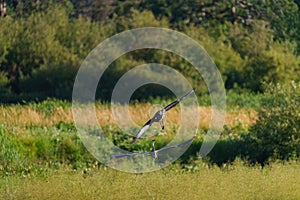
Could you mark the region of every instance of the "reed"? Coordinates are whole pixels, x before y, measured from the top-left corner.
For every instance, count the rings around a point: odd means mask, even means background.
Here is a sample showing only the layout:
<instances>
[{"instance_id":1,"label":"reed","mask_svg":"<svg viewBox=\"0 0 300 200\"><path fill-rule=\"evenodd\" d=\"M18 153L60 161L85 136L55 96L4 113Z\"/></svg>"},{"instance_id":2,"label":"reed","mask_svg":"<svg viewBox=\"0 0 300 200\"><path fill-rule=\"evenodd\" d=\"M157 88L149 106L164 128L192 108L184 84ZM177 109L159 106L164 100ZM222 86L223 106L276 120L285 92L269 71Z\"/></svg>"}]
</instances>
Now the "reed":
<instances>
[{"instance_id":1,"label":"reed","mask_svg":"<svg viewBox=\"0 0 300 200\"><path fill-rule=\"evenodd\" d=\"M54 107L51 111L47 112L43 110L39 110L29 105L23 106L16 106L12 105L6 106L2 105L0 108L0 123L9 126L21 127L34 126L50 127L62 122L70 124L74 123L71 105L64 107L60 106ZM257 112L254 110L241 109L237 111L229 111L226 113L225 124L229 127L234 127L240 124L244 127L254 124L257 117ZM155 110L151 104L143 103L145 104L133 105L126 107L119 106L117 109L123 110L128 108L132 121L139 125L143 125L149 118L159 107L155 107ZM118 122L113 115L110 106L103 104L96 104L96 113L98 121L101 125L117 125ZM208 128L211 120L211 107L199 107L199 128ZM181 114L180 107L167 111L166 118L166 123L170 123L179 126L181 122ZM191 112L191 114L196 111L187 108L187 112Z\"/></svg>"}]
</instances>

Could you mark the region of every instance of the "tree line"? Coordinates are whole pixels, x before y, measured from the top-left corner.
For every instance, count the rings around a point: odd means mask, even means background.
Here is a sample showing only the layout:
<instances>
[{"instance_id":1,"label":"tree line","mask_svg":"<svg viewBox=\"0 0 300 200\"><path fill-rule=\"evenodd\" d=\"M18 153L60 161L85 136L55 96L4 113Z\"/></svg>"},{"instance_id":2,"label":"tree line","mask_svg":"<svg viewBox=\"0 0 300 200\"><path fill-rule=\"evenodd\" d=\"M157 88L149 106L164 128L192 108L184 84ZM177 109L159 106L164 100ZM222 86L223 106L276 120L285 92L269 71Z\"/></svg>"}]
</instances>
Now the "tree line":
<instances>
[{"instance_id":1,"label":"tree line","mask_svg":"<svg viewBox=\"0 0 300 200\"><path fill-rule=\"evenodd\" d=\"M206 49L217 65L225 82L226 89L244 89L256 92L262 92L261 82L284 82L292 80L299 81L300 73L299 59L300 45L299 33L300 25L299 1L281 0L270 0L262 1L252 0L244 1L240 0L224 1L217 0L173 1L168 0L148 1L143 0L127 1L105 0L101 1L43 0L30 1L20 0L5 1L1 0L0 4L5 6L5 16L2 8L0 22L0 93L2 102L23 99L42 99L47 97L70 98L73 84L76 73L82 62L89 52L105 39L119 32L133 28L151 26L170 28L183 32L197 41ZM205 85L193 67L183 59L171 53L152 50L138 50L130 53L117 59L105 73L100 81L102 86L97 97L107 100L116 81L129 69L139 64L151 62L166 64L175 68L188 78L195 87L200 88L197 92L206 93ZM154 91L148 92L150 96L158 95ZM158 87L157 92L165 89Z\"/></svg>"}]
</instances>

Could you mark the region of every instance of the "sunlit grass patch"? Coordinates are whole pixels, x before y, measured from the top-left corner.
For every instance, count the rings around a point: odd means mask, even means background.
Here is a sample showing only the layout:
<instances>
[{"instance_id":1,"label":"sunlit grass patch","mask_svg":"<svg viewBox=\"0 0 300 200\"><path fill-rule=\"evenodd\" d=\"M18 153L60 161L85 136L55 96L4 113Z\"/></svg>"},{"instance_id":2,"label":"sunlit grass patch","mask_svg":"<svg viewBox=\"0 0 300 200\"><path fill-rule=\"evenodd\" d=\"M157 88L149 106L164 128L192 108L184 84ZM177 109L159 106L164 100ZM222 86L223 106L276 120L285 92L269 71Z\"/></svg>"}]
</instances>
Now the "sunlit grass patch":
<instances>
[{"instance_id":1,"label":"sunlit grass patch","mask_svg":"<svg viewBox=\"0 0 300 200\"><path fill-rule=\"evenodd\" d=\"M288 163L284 164L276 163L263 169L259 166L249 167L240 161L236 161L233 165L225 166L221 168L213 166L211 167L199 164L200 168L192 173L175 166L168 167L156 172L141 174L130 174L121 172L104 167L87 171L76 171L65 169L49 172L47 176L42 176L28 178L12 177L1 179L0 188L1 194L3 199L101 199L300 199L300 165L296 163Z\"/></svg>"},{"instance_id":2,"label":"sunlit grass patch","mask_svg":"<svg viewBox=\"0 0 300 200\"><path fill-rule=\"evenodd\" d=\"M63 122L67 124L74 123L72 108L70 103L61 103L56 106L49 104L53 106L43 103L30 104L22 106L20 105L0 105L0 123L10 126L20 127L33 126L54 126L59 123ZM242 109L229 111L226 114L225 124L230 127L233 127L239 124L243 124L243 126L247 126L252 125L255 121L257 114L255 110ZM142 126L151 116L152 105L149 103L140 103L142 104L128 106L130 116L135 124ZM96 104L96 113L99 124L104 125L117 125L118 123L112 113L111 107L106 104ZM211 120L211 107L199 107L199 128L208 128ZM180 106L171 110L166 113L166 124L171 124L180 125L181 121L181 113ZM196 111L187 109L187 112L194 112ZM118 109L127 109L121 107Z\"/></svg>"}]
</instances>

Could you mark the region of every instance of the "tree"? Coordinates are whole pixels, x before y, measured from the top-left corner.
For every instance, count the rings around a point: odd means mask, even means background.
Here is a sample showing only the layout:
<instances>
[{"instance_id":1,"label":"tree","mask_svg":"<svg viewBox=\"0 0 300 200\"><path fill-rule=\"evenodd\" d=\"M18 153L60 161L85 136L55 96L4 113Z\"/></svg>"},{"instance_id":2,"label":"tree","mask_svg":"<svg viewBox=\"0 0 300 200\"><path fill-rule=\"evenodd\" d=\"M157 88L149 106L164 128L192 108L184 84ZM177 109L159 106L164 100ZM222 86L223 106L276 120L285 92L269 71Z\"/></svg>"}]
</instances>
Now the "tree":
<instances>
[{"instance_id":1,"label":"tree","mask_svg":"<svg viewBox=\"0 0 300 200\"><path fill-rule=\"evenodd\" d=\"M20 82L21 78L31 76L33 71L43 65L46 65L52 62L56 62L67 57L68 57L68 52L63 49L65 48L56 41L56 33L54 30L50 20L54 20L49 16L56 16L57 20L59 16L62 23L64 18L69 19L64 11L56 9L45 13L32 14L26 18L21 18L15 19L7 18L1 19L4 23L0 25L3 27L0 31L4 36L2 54L0 62L1 71L5 73L8 78L11 89L17 94L21 94L21 87Z\"/></svg>"},{"instance_id":2,"label":"tree","mask_svg":"<svg viewBox=\"0 0 300 200\"><path fill-rule=\"evenodd\" d=\"M8 6L10 11L9 15L18 17L22 17L29 16L34 13L37 12L42 12L46 11L49 7L57 5L59 5L65 8L67 8L68 14L72 14L73 12L73 7L72 3L68 0L35 0L31 1L23 0L4 0Z\"/></svg>"},{"instance_id":3,"label":"tree","mask_svg":"<svg viewBox=\"0 0 300 200\"><path fill-rule=\"evenodd\" d=\"M98 1L100 0L92 1L85 1L71 0L74 6L75 12L75 16L77 17L81 15L86 18L89 18L94 21L106 21L110 18L111 18L116 9L118 5L118 1L116 0L104 0Z\"/></svg>"}]
</instances>

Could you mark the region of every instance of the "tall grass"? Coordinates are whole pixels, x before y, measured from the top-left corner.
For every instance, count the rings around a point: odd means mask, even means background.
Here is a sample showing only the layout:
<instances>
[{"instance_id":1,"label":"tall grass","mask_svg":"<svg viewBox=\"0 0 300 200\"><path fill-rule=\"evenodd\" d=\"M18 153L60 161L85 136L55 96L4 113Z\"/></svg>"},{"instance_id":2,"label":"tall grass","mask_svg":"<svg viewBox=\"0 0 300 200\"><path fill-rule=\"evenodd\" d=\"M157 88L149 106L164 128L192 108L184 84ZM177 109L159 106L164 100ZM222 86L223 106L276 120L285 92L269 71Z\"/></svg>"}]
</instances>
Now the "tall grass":
<instances>
[{"instance_id":1,"label":"tall grass","mask_svg":"<svg viewBox=\"0 0 300 200\"><path fill-rule=\"evenodd\" d=\"M27 174L34 173L38 173L40 168L55 167L65 164L69 165L74 169L80 169L94 164L95 160L87 151L77 135L75 125L73 120L71 103L53 99L49 99L39 103L31 103L24 105L0 105L0 128L2 149L0 151L0 174L20 172ZM149 140L141 141L136 145L130 146L128 141L132 140L128 134L118 128L111 111L110 105L106 104L96 103L96 109L98 120L103 130L107 133L107 137L117 145L130 151L148 151L151 149ZM226 117L226 127L230 128L239 126L241 130L245 129L254 122L256 115L255 110L244 110L233 110L228 113ZM156 137L158 147L162 147L173 137L181 122L180 115L180 106L168 111L166 118L166 135L162 136ZM154 107L149 103L139 103L129 105L129 110L132 118L138 125L142 125L159 107ZM211 115L211 107L199 107L199 124L200 130L198 136L198 142L201 142L201 138L209 126ZM194 112L191 109L187 112ZM191 153L194 154L198 149ZM122 110L125 107L120 106ZM187 156L185 160L190 159Z\"/></svg>"},{"instance_id":2,"label":"tall grass","mask_svg":"<svg viewBox=\"0 0 300 200\"><path fill-rule=\"evenodd\" d=\"M202 163L198 163L199 169L193 172L189 172L180 168L172 166L158 171L139 175L120 172L103 167L84 172L72 171L66 169L58 171L51 171L48 176L23 179L18 177L9 177L5 180L0 180L0 198L5 199L111 199L300 199L300 165L296 163L289 163L284 164L276 163L263 169L259 166L249 167L237 160L233 165L220 167L209 167Z\"/></svg>"},{"instance_id":3,"label":"tall grass","mask_svg":"<svg viewBox=\"0 0 300 200\"><path fill-rule=\"evenodd\" d=\"M0 123L9 126L21 127L36 126L51 127L63 122L69 124L74 122L73 119L71 104L69 103L63 103L58 100L56 104L52 103L50 99L45 102L20 106L22 105L0 105ZM256 118L257 112L254 110L240 109L238 110L232 110L227 112L225 122L228 127L233 127L243 123L243 126L248 126L254 123ZM141 104L129 106L129 111L132 118L137 124L143 125L148 120L151 115L149 110L153 109L151 103L143 103ZM101 125L109 125L116 124L110 108L107 104L96 104L96 112L98 120ZM211 107L199 107L199 126L202 128L208 128L211 118ZM166 123L176 124L176 125L180 124L180 107L168 111L166 118Z\"/></svg>"},{"instance_id":4,"label":"tall grass","mask_svg":"<svg viewBox=\"0 0 300 200\"><path fill-rule=\"evenodd\" d=\"M202 140L200 135L195 139L189 149L181 158L171 165L159 171L143 174L128 174L110 169L98 163L87 151L76 134L76 129L73 122L71 104L67 102L56 101L22 105L0 105L0 199L153 199L300 199L300 178L299 173L300 165L297 161L281 163L273 162L265 166L249 164L236 158L242 155L239 153L245 150L239 138L240 134L247 130L247 127L254 123L257 115L253 109L230 109L226 117L226 127L222 134L222 138L216 145L208 158L201 159L197 156ZM96 104L98 119L112 141L119 145L127 144L129 139L124 132L120 131L113 126L113 120L109 105L105 104ZM147 103L129 105L129 110L134 121L139 124L143 124L148 117L152 105ZM170 132L170 127L177 126L180 122L180 109L176 107L167 114L166 130ZM204 133L210 119L210 107L199 107L200 123L202 130L200 134ZM149 141L139 141L138 145L130 147L132 151L142 150L149 151L150 147ZM157 137L157 146L165 146L167 140L171 138L173 133L170 135Z\"/></svg>"},{"instance_id":5,"label":"tall grass","mask_svg":"<svg viewBox=\"0 0 300 200\"><path fill-rule=\"evenodd\" d=\"M22 163L23 159L22 154L19 152L21 151L19 146L13 141L13 137L7 133L4 126L0 124L0 172L4 171L6 175L17 172L22 167Z\"/></svg>"}]
</instances>

